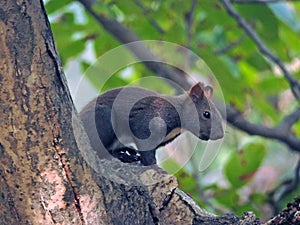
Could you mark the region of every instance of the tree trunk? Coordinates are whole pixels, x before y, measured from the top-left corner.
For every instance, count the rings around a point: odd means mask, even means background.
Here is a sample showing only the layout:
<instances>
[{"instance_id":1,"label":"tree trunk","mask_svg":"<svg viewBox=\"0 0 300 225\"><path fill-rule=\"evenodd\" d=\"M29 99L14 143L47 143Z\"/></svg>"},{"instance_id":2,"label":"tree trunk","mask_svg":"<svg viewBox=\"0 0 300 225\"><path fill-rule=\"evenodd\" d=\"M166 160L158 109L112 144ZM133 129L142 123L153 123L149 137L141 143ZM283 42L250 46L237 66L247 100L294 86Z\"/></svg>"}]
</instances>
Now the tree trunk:
<instances>
[{"instance_id":1,"label":"tree trunk","mask_svg":"<svg viewBox=\"0 0 300 225\"><path fill-rule=\"evenodd\" d=\"M61 67L57 52L55 48L50 26L41 1L0 1L0 29L1 33L0 40L0 83L0 125L1 129L0 148L0 224L82 224L87 223L92 214L97 215L90 224L105 224L105 214L102 200L102 194L97 185L93 180L90 172L79 153L73 132L72 121L72 114L74 110L70 96Z\"/></svg>"},{"instance_id":2,"label":"tree trunk","mask_svg":"<svg viewBox=\"0 0 300 225\"><path fill-rule=\"evenodd\" d=\"M61 63L56 50L47 16L42 1L32 0L0 1L0 104L0 125L1 129L0 146L0 224L94 224L206 224L213 224L211 221L219 218L206 212L196 205L193 200L177 189L177 180L172 176L167 174L156 166L150 168L134 165L124 164L115 159L108 161L99 159L88 143L86 135L79 121L71 99L61 67ZM236 217L229 216L230 221L238 221ZM251 216L251 221L256 221L255 217Z\"/></svg>"}]
</instances>

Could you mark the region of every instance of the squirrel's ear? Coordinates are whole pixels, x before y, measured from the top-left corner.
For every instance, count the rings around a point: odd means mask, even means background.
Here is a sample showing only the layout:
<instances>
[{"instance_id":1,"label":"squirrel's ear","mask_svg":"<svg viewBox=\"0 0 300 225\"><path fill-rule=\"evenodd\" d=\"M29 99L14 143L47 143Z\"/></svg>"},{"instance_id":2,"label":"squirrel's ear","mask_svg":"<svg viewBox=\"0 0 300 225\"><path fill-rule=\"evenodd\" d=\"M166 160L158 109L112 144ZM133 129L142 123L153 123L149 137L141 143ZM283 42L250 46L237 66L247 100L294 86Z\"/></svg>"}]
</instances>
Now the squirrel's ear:
<instances>
[{"instance_id":1,"label":"squirrel's ear","mask_svg":"<svg viewBox=\"0 0 300 225\"><path fill-rule=\"evenodd\" d=\"M202 99L204 94L204 87L203 83L198 83L192 87L189 91L189 95L193 100L194 101L198 99Z\"/></svg>"},{"instance_id":2,"label":"squirrel's ear","mask_svg":"<svg viewBox=\"0 0 300 225\"><path fill-rule=\"evenodd\" d=\"M210 86L206 86L204 89L204 94L207 99L211 99L213 95L213 88Z\"/></svg>"}]
</instances>

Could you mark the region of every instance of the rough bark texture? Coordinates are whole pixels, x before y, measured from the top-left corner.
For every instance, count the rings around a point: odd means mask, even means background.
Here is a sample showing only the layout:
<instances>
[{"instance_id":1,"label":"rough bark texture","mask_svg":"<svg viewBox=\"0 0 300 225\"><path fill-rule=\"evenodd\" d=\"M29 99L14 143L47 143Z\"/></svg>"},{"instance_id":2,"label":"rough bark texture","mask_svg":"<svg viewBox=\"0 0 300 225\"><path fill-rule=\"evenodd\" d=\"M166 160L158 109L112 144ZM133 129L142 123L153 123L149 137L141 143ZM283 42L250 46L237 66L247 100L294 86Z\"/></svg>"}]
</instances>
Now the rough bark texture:
<instances>
[{"instance_id":1,"label":"rough bark texture","mask_svg":"<svg viewBox=\"0 0 300 225\"><path fill-rule=\"evenodd\" d=\"M103 209L101 192L89 192L98 189L82 159L78 155L78 150L72 130L72 116L73 108L69 93L61 70L61 66L55 49L49 24L41 1L0 1L0 83L0 125L1 129L0 146L0 218L1 224L80 224L89 219L91 214L105 213ZM94 224L106 223L99 216ZM89 205L89 210L84 211L87 207Z\"/></svg>"},{"instance_id":2,"label":"rough bark texture","mask_svg":"<svg viewBox=\"0 0 300 225\"><path fill-rule=\"evenodd\" d=\"M202 210L187 196L178 189L176 179L155 166L150 168L137 165L124 164L116 160L99 160L90 148L75 111L68 91L57 52L54 45L50 28L42 2L36 0L0 1L0 125L1 129L0 146L0 225L25 224L157 224L220 224L220 221L235 224L259 224L254 216L246 216L243 220L231 215L219 218Z\"/></svg>"}]
</instances>

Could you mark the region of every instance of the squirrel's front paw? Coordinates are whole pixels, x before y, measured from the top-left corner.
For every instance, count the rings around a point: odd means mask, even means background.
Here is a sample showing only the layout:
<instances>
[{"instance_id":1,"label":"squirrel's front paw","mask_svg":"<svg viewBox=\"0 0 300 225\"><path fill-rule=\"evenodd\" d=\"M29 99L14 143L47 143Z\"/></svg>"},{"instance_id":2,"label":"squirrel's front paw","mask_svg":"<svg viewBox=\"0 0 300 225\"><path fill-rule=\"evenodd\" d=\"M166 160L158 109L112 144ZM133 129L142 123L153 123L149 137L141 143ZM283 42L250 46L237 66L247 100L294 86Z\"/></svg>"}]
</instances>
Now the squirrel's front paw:
<instances>
[{"instance_id":1,"label":"squirrel's front paw","mask_svg":"<svg viewBox=\"0 0 300 225\"><path fill-rule=\"evenodd\" d=\"M125 148L119 149L116 151L114 151L113 156L117 158L121 161L125 163L130 163L138 161L140 161L140 154L134 149L127 147Z\"/></svg>"}]
</instances>

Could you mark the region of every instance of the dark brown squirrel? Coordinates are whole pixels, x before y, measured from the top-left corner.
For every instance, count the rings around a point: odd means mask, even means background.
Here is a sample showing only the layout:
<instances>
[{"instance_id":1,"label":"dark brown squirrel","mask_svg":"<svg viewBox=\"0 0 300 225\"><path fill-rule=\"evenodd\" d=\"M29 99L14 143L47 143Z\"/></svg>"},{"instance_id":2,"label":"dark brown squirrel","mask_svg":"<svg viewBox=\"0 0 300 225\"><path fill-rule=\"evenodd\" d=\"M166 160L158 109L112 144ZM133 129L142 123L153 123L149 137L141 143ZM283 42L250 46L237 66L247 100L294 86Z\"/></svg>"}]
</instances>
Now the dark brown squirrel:
<instances>
[{"instance_id":1,"label":"dark brown squirrel","mask_svg":"<svg viewBox=\"0 0 300 225\"><path fill-rule=\"evenodd\" d=\"M84 125L92 146L100 157L105 157L110 154L124 162L140 161L144 166L156 164L155 152L157 148L165 145L173 140L185 130L190 131L199 138L203 140L216 140L222 138L224 134L221 115L211 99L214 90L209 86L205 86L200 82L191 88L188 93L176 96L163 95L143 88L135 87L125 87L112 89L102 94L97 97L84 107L80 114L81 119ZM136 145L136 149L129 145L132 143Z\"/></svg>"}]
</instances>

